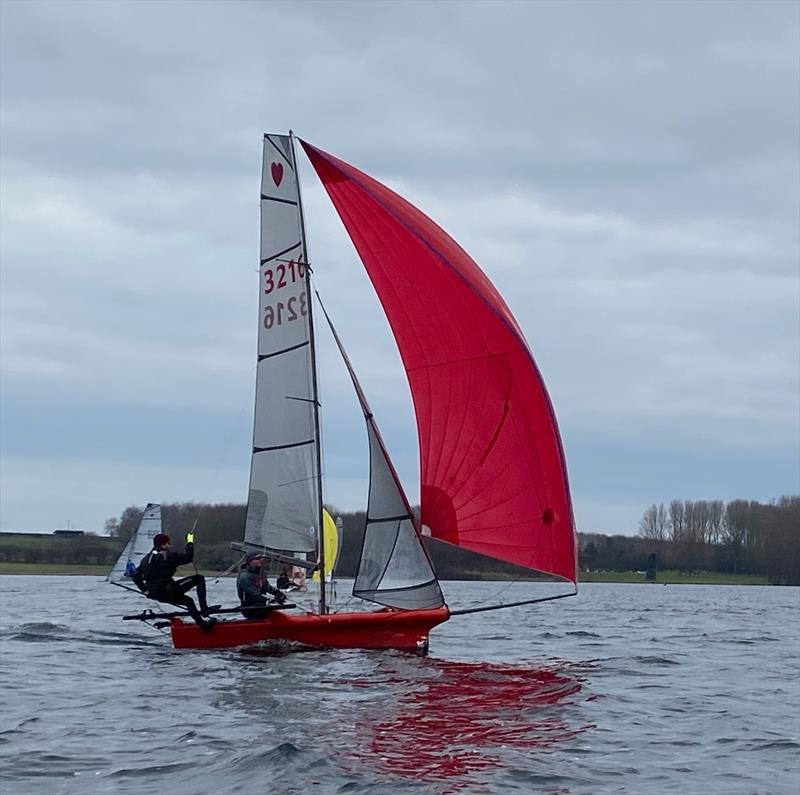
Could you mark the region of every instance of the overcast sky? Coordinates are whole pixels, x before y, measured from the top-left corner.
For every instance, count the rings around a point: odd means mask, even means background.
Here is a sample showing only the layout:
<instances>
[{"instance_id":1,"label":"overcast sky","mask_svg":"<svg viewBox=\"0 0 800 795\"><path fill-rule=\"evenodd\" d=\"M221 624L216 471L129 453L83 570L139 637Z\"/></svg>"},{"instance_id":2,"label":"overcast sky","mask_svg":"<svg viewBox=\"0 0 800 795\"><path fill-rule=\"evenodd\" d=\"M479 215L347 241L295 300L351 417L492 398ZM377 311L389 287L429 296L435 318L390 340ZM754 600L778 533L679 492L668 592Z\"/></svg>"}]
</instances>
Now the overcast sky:
<instances>
[{"instance_id":1,"label":"overcast sky","mask_svg":"<svg viewBox=\"0 0 800 795\"><path fill-rule=\"evenodd\" d=\"M768 499L800 491L799 3L795 2L101 2L2 0L0 10L2 104L0 209L2 449L0 531L49 531L66 525L96 531L128 505L152 501L245 502L252 435L258 289L259 187L262 133L289 130L366 171L416 203L467 249L493 280L520 322L551 394L563 437L580 531L633 534L647 505L673 499ZM416 433L405 375L373 290L307 160L301 166L310 255L319 289L347 346L413 503L419 499ZM343 509L362 509L366 501L367 441L359 410L329 339L319 332L327 501Z\"/></svg>"}]
</instances>

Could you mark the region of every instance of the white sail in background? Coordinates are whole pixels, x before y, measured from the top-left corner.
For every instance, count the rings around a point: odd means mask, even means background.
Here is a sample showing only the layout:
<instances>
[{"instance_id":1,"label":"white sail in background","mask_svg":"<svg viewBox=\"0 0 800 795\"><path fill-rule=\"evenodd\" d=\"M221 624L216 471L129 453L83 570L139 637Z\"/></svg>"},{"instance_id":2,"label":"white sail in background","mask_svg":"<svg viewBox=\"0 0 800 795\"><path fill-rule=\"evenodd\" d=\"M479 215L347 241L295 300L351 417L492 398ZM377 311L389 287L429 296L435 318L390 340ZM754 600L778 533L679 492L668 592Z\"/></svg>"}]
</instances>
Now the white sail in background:
<instances>
[{"instance_id":1,"label":"white sail in background","mask_svg":"<svg viewBox=\"0 0 800 795\"><path fill-rule=\"evenodd\" d=\"M106 578L107 582L137 590L131 579L132 572L139 564L144 556L153 549L153 539L155 535L161 532L161 510L159 504L147 504L138 527L126 545L116 563Z\"/></svg>"},{"instance_id":2,"label":"white sail in background","mask_svg":"<svg viewBox=\"0 0 800 795\"><path fill-rule=\"evenodd\" d=\"M298 182L289 136L265 135L261 192L261 247L258 355L253 449L245 535L247 544L294 552L310 552L317 548L317 526L320 514L320 499L317 467L319 442L315 418L315 390L311 349L310 306L307 261L302 231Z\"/></svg>"}]
</instances>

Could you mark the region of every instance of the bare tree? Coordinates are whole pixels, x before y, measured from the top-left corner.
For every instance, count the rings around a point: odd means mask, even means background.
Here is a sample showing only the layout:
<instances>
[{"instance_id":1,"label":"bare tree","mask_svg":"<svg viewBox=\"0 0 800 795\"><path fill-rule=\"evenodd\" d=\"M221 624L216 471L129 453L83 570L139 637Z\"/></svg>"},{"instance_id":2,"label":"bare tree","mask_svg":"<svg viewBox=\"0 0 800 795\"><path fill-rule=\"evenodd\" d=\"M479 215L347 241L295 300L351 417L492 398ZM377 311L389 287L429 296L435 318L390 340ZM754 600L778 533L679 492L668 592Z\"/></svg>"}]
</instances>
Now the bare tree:
<instances>
[{"instance_id":1,"label":"bare tree","mask_svg":"<svg viewBox=\"0 0 800 795\"><path fill-rule=\"evenodd\" d=\"M742 563L743 551L747 543L747 530L749 519L749 504L743 500L733 500L726 505L722 526L722 533L723 541L729 549L730 557L730 564L734 572L738 572Z\"/></svg>"},{"instance_id":2,"label":"bare tree","mask_svg":"<svg viewBox=\"0 0 800 795\"><path fill-rule=\"evenodd\" d=\"M656 521L658 532L658 540L666 540L668 536L669 520L667 510L663 503L659 503Z\"/></svg>"},{"instance_id":3,"label":"bare tree","mask_svg":"<svg viewBox=\"0 0 800 795\"><path fill-rule=\"evenodd\" d=\"M662 541L666 539L669 523L667 511L663 503L657 504L653 504L646 509L639 524L639 535L645 538L652 540Z\"/></svg>"},{"instance_id":4,"label":"bare tree","mask_svg":"<svg viewBox=\"0 0 800 795\"><path fill-rule=\"evenodd\" d=\"M714 500L707 503L708 513L707 519L706 538L707 542L716 544L719 543L722 537L722 530L725 505L722 500Z\"/></svg>"},{"instance_id":5,"label":"bare tree","mask_svg":"<svg viewBox=\"0 0 800 795\"><path fill-rule=\"evenodd\" d=\"M672 500L669 509L671 532L671 541L682 541L685 535L685 505L683 501L677 500Z\"/></svg>"},{"instance_id":6,"label":"bare tree","mask_svg":"<svg viewBox=\"0 0 800 795\"><path fill-rule=\"evenodd\" d=\"M708 510L707 505L704 501L685 501L685 535L686 539L694 543L701 543L705 540Z\"/></svg>"},{"instance_id":7,"label":"bare tree","mask_svg":"<svg viewBox=\"0 0 800 795\"><path fill-rule=\"evenodd\" d=\"M645 511L639 523L639 535L645 538L655 540L659 540L658 515L658 506L652 503Z\"/></svg>"}]
</instances>

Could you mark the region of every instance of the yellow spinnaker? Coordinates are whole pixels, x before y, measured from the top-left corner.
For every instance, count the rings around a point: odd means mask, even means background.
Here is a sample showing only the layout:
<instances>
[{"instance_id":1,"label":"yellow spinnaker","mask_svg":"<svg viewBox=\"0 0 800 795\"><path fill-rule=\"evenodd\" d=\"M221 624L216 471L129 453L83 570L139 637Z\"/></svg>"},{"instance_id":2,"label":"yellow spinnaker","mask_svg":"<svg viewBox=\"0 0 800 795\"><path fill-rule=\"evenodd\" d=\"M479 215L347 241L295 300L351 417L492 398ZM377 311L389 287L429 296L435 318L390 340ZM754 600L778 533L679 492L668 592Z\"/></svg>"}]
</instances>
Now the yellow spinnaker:
<instances>
[{"instance_id":1,"label":"yellow spinnaker","mask_svg":"<svg viewBox=\"0 0 800 795\"><path fill-rule=\"evenodd\" d=\"M323 508L323 537L325 568L325 574L326 578L331 574L337 558L338 550L338 533L336 525L332 517L327 510ZM319 582L319 571L314 571L312 577L314 582Z\"/></svg>"}]
</instances>

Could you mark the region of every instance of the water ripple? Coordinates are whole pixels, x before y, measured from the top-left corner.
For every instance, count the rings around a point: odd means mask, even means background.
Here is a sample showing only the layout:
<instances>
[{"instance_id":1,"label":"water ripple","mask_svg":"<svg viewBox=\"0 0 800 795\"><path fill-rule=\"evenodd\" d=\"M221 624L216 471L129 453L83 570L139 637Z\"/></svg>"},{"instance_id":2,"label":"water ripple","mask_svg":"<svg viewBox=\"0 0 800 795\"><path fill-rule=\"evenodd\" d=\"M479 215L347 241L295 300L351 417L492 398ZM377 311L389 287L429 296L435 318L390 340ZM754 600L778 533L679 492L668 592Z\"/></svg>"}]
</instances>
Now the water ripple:
<instances>
[{"instance_id":1,"label":"water ripple","mask_svg":"<svg viewBox=\"0 0 800 795\"><path fill-rule=\"evenodd\" d=\"M715 587L703 588L585 585L576 601L455 618L433 631L428 658L392 652L299 650L285 644L251 651L175 652L165 634L107 615L131 612L129 595L88 578L49 578L45 595L38 577L0 577L0 681L0 773L5 791L18 795L89 795L163 793L171 795L252 794L268 787L286 795L407 795L503 795L507 793L680 795L692 791L710 795L797 794L800 741L800 691L796 678L800 633L795 617L798 589ZM446 583L453 604L481 603L495 584ZM519 601L538 594L539 584L515 583ZM233 600L233 581L221 581L218 602Z\"/></svg>"}]
</instances>

